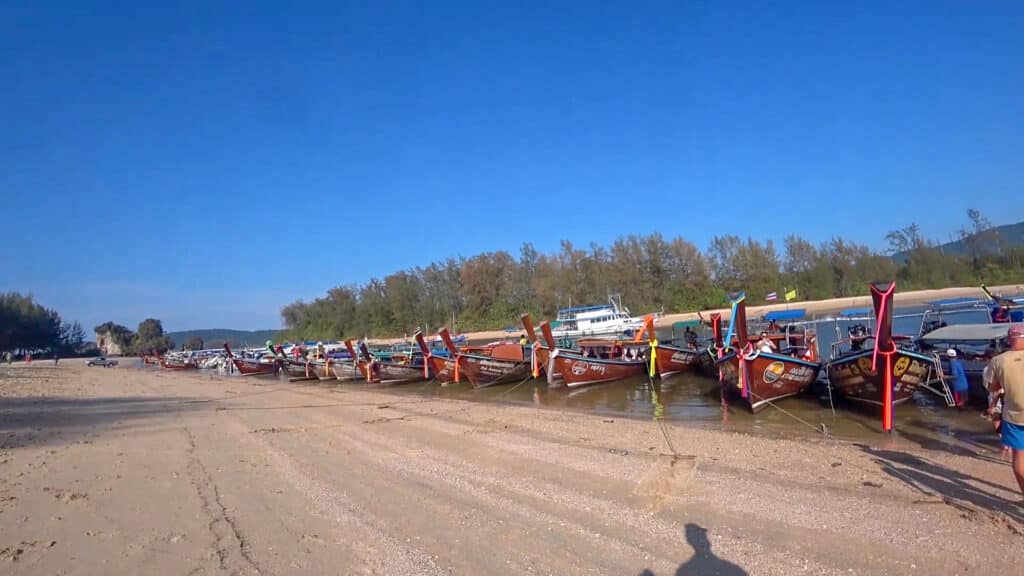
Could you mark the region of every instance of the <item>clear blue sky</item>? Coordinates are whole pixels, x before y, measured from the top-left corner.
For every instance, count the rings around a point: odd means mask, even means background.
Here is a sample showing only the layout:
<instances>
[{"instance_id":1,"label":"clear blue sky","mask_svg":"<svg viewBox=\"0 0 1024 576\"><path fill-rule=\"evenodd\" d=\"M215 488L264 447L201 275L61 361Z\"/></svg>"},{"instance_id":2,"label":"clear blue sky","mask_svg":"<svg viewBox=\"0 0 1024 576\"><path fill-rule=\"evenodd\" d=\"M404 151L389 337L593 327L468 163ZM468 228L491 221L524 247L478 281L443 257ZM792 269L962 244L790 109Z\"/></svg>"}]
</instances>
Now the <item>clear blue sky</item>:
<instances>
[{"instance_id":1,"label":"clear blue sky","mask_svg":"<svg viewBox=\"0 0 1024 576\"><path fill-rule=\"evenodd\" d=\"M160 6L70 2L0 3L0 195L3 218L0 288L26 291L88 328L109 319L133 326L147 315L162 318L167 329L279 327L282 304L441 258L499 249L515 252L524 240L548 252L564 237L578 244L609 243L621 234L659 232L687 237L703 249L716 232L780 239L792 231L820 241L837 234L882 248L885 231L917 221L928 236L944 241L963 223L965 208L980 207L998 224L1022 220L1024 165L1024 3L860 2L849 3L599 2L450 3L440 2L328 2L292 7L262 2Z\"/></svg>"}]
</instances>

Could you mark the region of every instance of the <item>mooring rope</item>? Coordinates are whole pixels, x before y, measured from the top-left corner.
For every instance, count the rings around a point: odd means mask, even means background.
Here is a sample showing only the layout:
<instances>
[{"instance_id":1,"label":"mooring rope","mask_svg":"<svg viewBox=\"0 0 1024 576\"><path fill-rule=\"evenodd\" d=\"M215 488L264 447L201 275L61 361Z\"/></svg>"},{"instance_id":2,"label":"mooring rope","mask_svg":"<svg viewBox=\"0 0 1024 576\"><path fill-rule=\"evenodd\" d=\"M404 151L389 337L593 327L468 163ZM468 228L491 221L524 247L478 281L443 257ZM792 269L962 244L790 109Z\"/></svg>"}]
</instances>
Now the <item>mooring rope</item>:
<instances>
[{"instance_id":1,"label":"mooring rope","mask_svg":"<svg viewBox=\"0 0 1024 576\"><path fill-rule=\"evenodd\" d=\"M821 433L825 436L828 436L828 430L824 423L821 423L817 426L777 405L770 400L761 397L749 389L749 394L764 402L788 416L816 431Z\"/></svg>"}]
</instances>

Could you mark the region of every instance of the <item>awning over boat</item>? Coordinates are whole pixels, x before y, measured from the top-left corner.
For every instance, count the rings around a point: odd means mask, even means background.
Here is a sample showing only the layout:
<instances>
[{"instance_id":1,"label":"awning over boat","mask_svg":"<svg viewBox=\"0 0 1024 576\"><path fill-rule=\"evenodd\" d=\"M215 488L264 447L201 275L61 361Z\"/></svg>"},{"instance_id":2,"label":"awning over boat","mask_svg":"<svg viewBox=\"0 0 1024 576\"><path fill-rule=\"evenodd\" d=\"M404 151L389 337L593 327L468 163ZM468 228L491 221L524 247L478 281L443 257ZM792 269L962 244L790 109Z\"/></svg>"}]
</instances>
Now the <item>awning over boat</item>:
<instances>
[{"instance_id":1,"label":"awning over boat","mask_svg":"<svg viewBox=\"0 0 1024 576\"><path fill-rule=\"evenodd\" d=\"M990 341L1005 338L1009 327L1013 325L1008 323L998 324L964 324L944 326L926 334L920 338L926 342L978 341Z\"/></svg>"},{"instance_id":2,"label":"awning over boat","mask_svg":"<svg viewBox=\"0 0 1024 576\"><path fill-rule=\"evenodd\" d=\"M988 305L992 302L990 300L974 297L960 297L956 298L942 299L927 302L928 305L935 307L954 306L971 304L976 305Z\"/></svg>"},{"instance_id":3,"label":"awning over boat","mask_svg":"<svg viewBox=\"0 0 1024 576\"><path fill-rule=\"evenodd\" d=\"M793 320L802 318L806 316L806 309L794 309L790 310L784 310L772 311L765 314L762 318L766 321Z\"/></svg>"},{"instance_id":4,"label":"awning over boat","mask_svg":"<svg viewBox=\"0 0 1024 576\"><path fill-rule=\"evenodd\" d=\"M682 321L674 322L671 327L674 330L684 329L688 327L693 327L697 326L701 324L700 320L689 320L687 321Z\"/></svg>"},{"instance_id":5,"label":"awning over boat","mask_svg":"<svg viewBox=\"0 0 1024 576\"><path fill-rule=\"evenodd\" d=\"M874 311L870 308L853 308L840 311L838 316L846 317L869 316L874 316Z\"/></svg>"},{"instance_id":6,"label":"awning over boat","mask_svg":"<svg viewBox=\"0 0 1024 576\"><path fill-rule=\"evenodd\" d=\"M572 307L558 310L558 314L573 313L602 310L603 309L609 309L613 308L607 304L602 305L593 305Z\"/></svg>"}]
</instances>

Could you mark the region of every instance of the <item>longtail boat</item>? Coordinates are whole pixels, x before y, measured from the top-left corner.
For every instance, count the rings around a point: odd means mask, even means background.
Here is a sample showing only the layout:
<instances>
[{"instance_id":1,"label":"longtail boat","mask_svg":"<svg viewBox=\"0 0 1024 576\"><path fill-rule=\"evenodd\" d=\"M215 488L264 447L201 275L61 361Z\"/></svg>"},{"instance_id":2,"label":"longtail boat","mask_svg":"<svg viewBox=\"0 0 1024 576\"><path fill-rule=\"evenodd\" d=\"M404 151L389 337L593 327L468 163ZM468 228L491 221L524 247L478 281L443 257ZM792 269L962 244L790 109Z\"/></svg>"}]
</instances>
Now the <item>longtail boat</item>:
<instances>
[{"instance_id":1,"label":"longtail boat","mask_svg":"<svg viewBox=\"0 0 1024 576\"><path fill-rule=\"evenodd\" d=\"M343 359L331 357L327 352L322 343L318 343L315 351L307 356L305 360L308 374L320 380L337 380L339 371L335 366L340 365L351 369L353 375L355 371L354 365L351 361L347 362ZM339 372L345 374L349 373L343 367ZM343 380L352 378L340 378ZM347 345L351 348L350 344Z\"/></svg>"},{"instance_id":2,"label":"longtail boat","mask_svg":"<svg viewBox=\"0 0 1024 576\"><path fill-rule=\"evenodd\" d=\"M551 351L544 342L537 338L532 319L529 313L525 313L521 315L521 319L527 338L531 345L531 373L534 378L539 378L542 373L546 373Z\"/></svg>"},{"instance_id":3,"label":"longtail boat","mask_svg":"<svg viewBox=\"0 0 1024 576\"><path fill-rule=\"evenodd\" d=\"M821 364L792 356L782 351L767 351L758 348L748 339L745 296L742 292L730 296L732 309L729 330L722 342L731 342L734 333L738 345L720 356L717 363L720 368L723 387L723 401L726 395L738 396L756 413L772 402L804 392L816 379L821 369Z\"/></svg>"},{"instance_id":4,"label":"longtail boat","mask_svg":"<svg viewBox=\"0 0 1024 576\"><path fill-rule=\"evenodd\" d=\"M567 387L577 387L605 383L645 374L648 366L647 357L649 345L645 342L598 339L579 340L580 351L569 350L556 347L548 322L543 322L541 329L550 351L548 374L549 387L558 385L552 376L558 374Z\"/></svg>"},{"instance_id":5,"label":"longtail boat","mask_svg":"<svg viewBox=\"0 0 1024 576\"><path fill-rule=\"evenodd\" d=\"M882 429L888 432L892 430L894 407L910 399L919 387L928 386L931 374L941 374L937 366L938 360L934 357L900 348L892 334L893 298L896 285L892 283L875 283L870 286L876 321L873 348L849 351L830 361L827 365L826 370L832 391L844 398L869 405L880 407L882 411Z\"/></svg>"},{"instance_id":6,"label":"longtail boat","mask_svg":"<svg viewBox=\"0 0 1024 576\"><path fill-rule=\"evenodd\" d=\"M271 374L276 374L279 369L279 363L276 356L269 360L262 358L256 358L238 357L234 355L227 343L225 343L224 348L230 360L238 371L244 376L252 375Z\"/></svg>"},{"instance_id":7,"label":"longtail boat","mask_svg":"<svg viewBox=\"0 0 1024 576\"><path fill-rule=\"evenodd\" d=\"M442 383L448 383L457 381L457 356L451 355L451 349L448 350L449 355L435 354L433 350L427 345L421 332L417 331L414 338L424 357L425 371L424 378L433 378ZM439 333L447 348L449 343L453 349L454 345L446 328L442 328Z\"/></svg>"},{"instance_id":8,"label":"longtail boat","mask_svg":"<svg viewBox=\"0 0 1024 576\"><path fill-rule=\"evenodd\" d=\"M157 356L159 365L164 369L180 371L181 370L189 370L198 369L198 364L194 361L190 359L170 359L165 356Z\"/></svg>"},{"instance_id":9,"label":"longtail boat","mask_svg":"<svg viewBox=\"0 0 1024 576\"><path fill-rule=\"evenodd\" d=\"M317 377L309 361L303 358L297 359L290 359L286 358L280 361L283 368L288 377L291 381L316 379Z\"/></svg>"},{"instance_id":10,"label":"longtail boat","mask_svg":"<svg viewBox=\"0 0 1024 576\"><path fill-rule=\"evenodd\" d=\"M530 377L531 371L530 363L526 361L523 346L517 343L504 342L488 346L482 351L465 350L458 352L456 359L456 365L461 373L477 388L517 381Z\"/></svg>"},{"instance_id":11,"label":"longtail boat","mask_svg":"<svg viewBox=\"0 0 1024 576\"><path fill-rule=\"evenodd\" d=\"M417 363L417 357L411 354L397 354L384 358L374 358L364 342L360 342L360 351L365 363L361 362L364 375L369 382L385 384L401 384L425 380L423 363Z\"/></svg>"},{"instance_id":12,"label":"longtail boat","mask_svg":"<svg viewBox=\"0 0 1024 576\"><path fill-rule=\"evenodd\" d=\"M350 356L349 360L333 360L330 364L330 369L333 376L340 381L351 381L364 379L358 364L358 355L355 350L351 340L345 340L344 344Z\"/></svg>"},{"instance_id":13,"label":"longtail boat","mask_svg":"<svg viewBox=\"0 0 1024 576\"><path fill-rule=\"evenodd\" d=\"M656 337L653 317L646 317L644 328L648 336L652 354L650 356L652 362L649 374L652 378L655 374L665 377L684 372L691 371L701 360L704 350L684 348L667 344L660 343Z\"/></svg>"},{"instance_id":14,"label":"longtail boat","mask_svg":"<svg viewBox=\"0 0 1024 576\"><path fill-rule=\"evenodd\" d=\"M723 349L723 337L721 315L720 313L712 313L707 323L710 327L712 332L712 341L707 350L707 354L703 355L699 363L699 370L706 375L718 378L720 377L720 371L717 365L717 360L722 355Z\"/></svg>"}]
</instances>

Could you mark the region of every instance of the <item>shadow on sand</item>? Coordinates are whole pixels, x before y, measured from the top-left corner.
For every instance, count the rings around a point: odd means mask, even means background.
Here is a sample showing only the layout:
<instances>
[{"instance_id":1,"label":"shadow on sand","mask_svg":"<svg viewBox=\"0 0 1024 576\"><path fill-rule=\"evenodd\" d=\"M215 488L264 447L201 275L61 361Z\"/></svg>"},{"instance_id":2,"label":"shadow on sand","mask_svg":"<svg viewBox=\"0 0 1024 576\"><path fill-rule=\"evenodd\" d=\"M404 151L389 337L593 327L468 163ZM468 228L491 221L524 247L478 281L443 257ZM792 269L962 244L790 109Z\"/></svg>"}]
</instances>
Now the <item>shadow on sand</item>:
<instances>
[{"instance_id":1,"label":"shadow on sand","mask_svg":"<svg viewBox=\"0 0 1024 576\"><path fill-rule=\"evenodd\" d=\"M994 520L1000 518L1013 521L1007 526L1016 533L1024 533L1024 512L1018 504L1015 489L996 484L946 467L918 456L897 451L875 448L862 444L855 445L872 458L886 474L927 496L942 498L943 502L968 514L984 513ZM1006 474L1009 479L1012 471L1007 467ZM1011 494L1009 499L998 494Z\"/></svg>"},{"instance_id":2,"label":"shadow on sand","mask_svg":"<svg viewBox=\"0 0 1024 576\"><path fill-rule=\"evenodd\" d=\"M945 436L934 437L905 430L899 430L899 436L914 443L927 450L940 451L946 452L954 455L967 457L982 461L999 464L1006 463L999 455L1001 450L1001 443L999 435L993 431L989 434L966 432L961 432L954 436Z\"/></svg>"},{"instance_id":3,"label":"shadow on sand","mask_svg":"<svg viewBox=\"0 0 1024 576\"><path fill-rule=\"evenodd\" d=\"M707 530L697 524L689 523L685 527L686 540L694 550L693 556L679 567L675 572L675 576L695 576L704 575L727 576L748 576L748 572L739 566L716 556L711 549L711 544L707 536ZM648 569L641 572L639 576L656 576Z\"/></svg>"},{"instance_id":4,"label":"shadow on sand","mask_svg":"<svg viewBox=\"0 0 1024 576\"><path fill-rule=\"evenodd\" d=\"M141 420L154 420L197 409L196 405L188 403L189 398L175 397L110 397L76 398L19 397L15 398L0 398L0 448L8 449L29 446L51 445L72 443L84 436L104 431L121 430L134 426Z\"/></svg>"}]
</instances>

